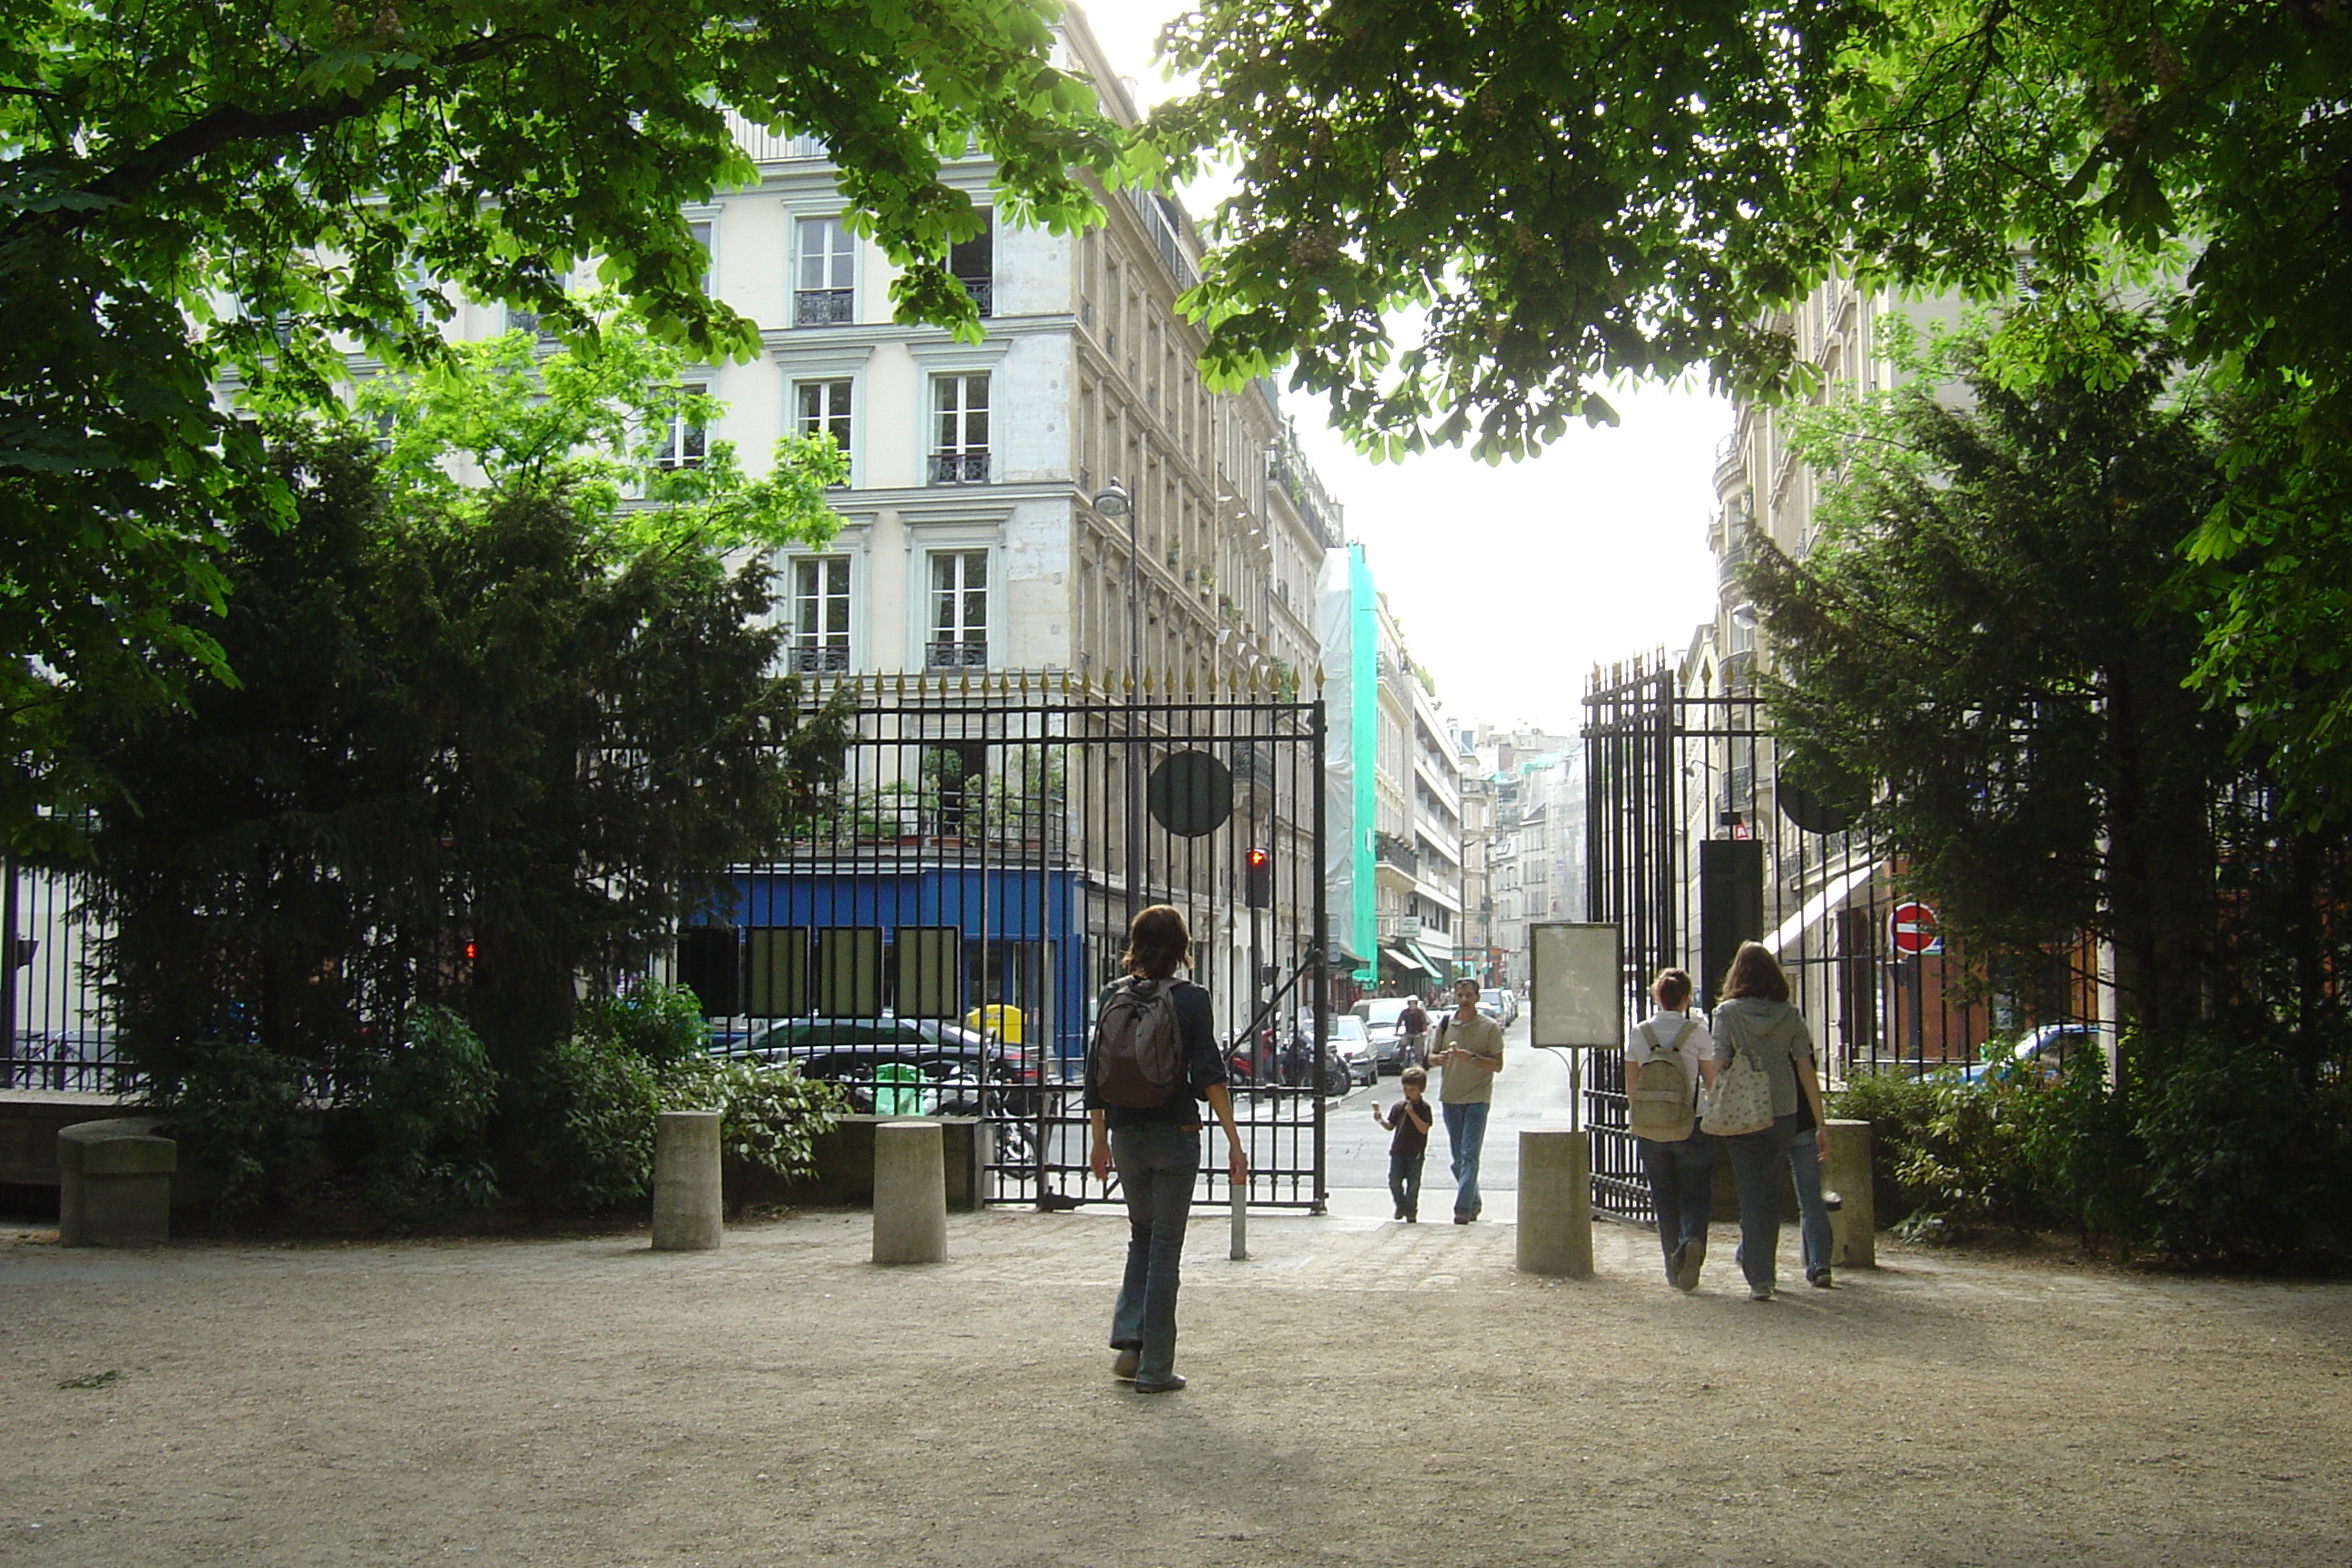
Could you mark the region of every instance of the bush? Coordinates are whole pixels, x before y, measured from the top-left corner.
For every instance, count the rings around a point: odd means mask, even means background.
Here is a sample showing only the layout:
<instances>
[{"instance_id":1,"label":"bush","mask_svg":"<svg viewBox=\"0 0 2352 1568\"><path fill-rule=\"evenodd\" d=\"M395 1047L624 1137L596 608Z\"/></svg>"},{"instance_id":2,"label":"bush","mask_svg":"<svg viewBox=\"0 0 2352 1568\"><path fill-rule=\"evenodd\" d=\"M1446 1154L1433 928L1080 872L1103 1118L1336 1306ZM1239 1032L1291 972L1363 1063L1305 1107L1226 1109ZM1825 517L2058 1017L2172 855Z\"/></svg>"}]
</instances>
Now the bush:
<instances>
[{"instance_id":1,"label":"bush","mask_svg":"<svg viewBox=\"0 0 2352 1568\"><path fill-rule=\"evenodd\" d=\"M814 1144L848 1108L845 1097L836 1085L803 1079L795 1067L770 1067L751 1061L725 1061L704 1056L677 1064L665 1077L660 1089L664 1109L720 1110L722 1151L790 1179L814 1172Z\"/></svg>"},{"instance_id":2,"label":"bush","mask_svg":"<svg viewBox=\"0 0 2352 1568\"><path fill-rule=\"evenodd\" d=\"M1937 1104L1933 1084L1891 1073L1853 1077L1826 1095L1826 1106L1832 1118L1869 1121L1871 1128L1874 1210L1880 1224L1891 1226L1906 1219L1918 1204L1918 1195L1904 1184L1897 1173L1910 1152L1921 1143Z\"/></svg>"},{"instance_id":3,"label":"bush","mask_svg":"<svg viewBox=\"0 0 2352 1568\"><path fill-rule=\"evenodd\" d=\"M512 1122L523 1134L516 1161L526 1199L534 1212L604 1209L642 1199L649 1190L657 1095L656 1074L644 1059L604 1038L583 1035L556 1045L517 1088Z\"/></svg>"},{"instance_id":4,"label":"bush","mask_svg":"<svg viewBox=\"0 0 2352 1568\"><path fill-rule=\"evenodd\" d=\"M2284 1058L2265 1045L2234 1045L2203 1032L2142 1052L2134 1059L2145 1080L2137 1096L2136 1132L2145 1149L2146 1240L2161 1252L2189 1261L2231 1260L2273 1266L2308 1247L2333 1248L2344 1226L2328 1184L2331 1152L2346 1136L2339 1108L2302 1089ZM2327 1108L2338 1112L2332 1127L2322 1119Z\"/></svg>"},{"instance_id":5,"label":"bush","mask_svg":"<svg viewBox=\"0 0 2352 1568\"><path fill-rule=\"evenodd\" d=\"M478 1207L496 1200L499 1186L478 1138L497 1100L498 1079L481 1042L457 1016L445 1007L425 1005L410 1015L405 1038L369 1061L362 1115L370 1135L364 1189L371 1205L386 1210L424 1203L450 1201Z\"/></svg>"},{"instance_id":6,"label":"bush","mask_svg":"<svg viewBox=\"0 0 2352 1568\"><path fill-rule=\"evenodd\" d=\"M213 1205L219 1217L231 1218L255 1208L290 1175L297 1140L297 1115L303 1097L300 1065L253 1040L230 1039L206 1042L187 1053L185 1068L176 1082L159 1082L150 1100L168 1119L168 1133L179 1142L192 1164L218 1171L224 1184Z\"/></svg>"},{"instance_id":7,"label":"bush","mask_svg":"<svg viewBox=\"0 0 2352 1568\"><path fill-rule=\"evenodd\" d=\"M579 1011L575 1032L638 1058L659 1073L706 1054L710 1033L695 993L688 987L646 981L629 990L584 1004Z\"/></svg>"}]
</instances>

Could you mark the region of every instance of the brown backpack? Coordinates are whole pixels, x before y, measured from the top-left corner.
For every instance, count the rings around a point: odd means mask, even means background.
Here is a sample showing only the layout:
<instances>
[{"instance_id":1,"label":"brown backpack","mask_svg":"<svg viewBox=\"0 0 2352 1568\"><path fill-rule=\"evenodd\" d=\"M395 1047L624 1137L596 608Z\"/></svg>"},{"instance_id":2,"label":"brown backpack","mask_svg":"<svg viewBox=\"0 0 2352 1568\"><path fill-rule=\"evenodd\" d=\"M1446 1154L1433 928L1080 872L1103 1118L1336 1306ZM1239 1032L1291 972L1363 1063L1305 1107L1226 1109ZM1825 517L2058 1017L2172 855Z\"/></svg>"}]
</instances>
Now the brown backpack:
<instances>
[{"instance_id":1,"label":"brown backpack","mask_svg":"<svg viewBox=\"0 0 2352 1568\"><path fill-rule=\"evenodd\" d=\"M1175 983L1134 976L1114 984L1103 998L1092 1040L1094 1080L1097 1095L1107 1104L1136 1109L1156 1108L1167 1103L1184 1077L1181 1035L1174 1001Z\"/></svg>"}]
</instances>

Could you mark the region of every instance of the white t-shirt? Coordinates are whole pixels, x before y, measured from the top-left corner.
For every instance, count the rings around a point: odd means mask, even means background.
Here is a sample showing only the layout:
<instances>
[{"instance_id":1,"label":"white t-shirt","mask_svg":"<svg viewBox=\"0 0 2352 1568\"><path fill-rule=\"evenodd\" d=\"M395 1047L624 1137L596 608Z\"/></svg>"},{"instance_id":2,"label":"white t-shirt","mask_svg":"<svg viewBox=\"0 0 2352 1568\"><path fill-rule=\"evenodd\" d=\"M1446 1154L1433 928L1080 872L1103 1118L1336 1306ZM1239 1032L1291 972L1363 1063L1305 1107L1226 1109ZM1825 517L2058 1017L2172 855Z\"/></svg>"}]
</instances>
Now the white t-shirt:
<instances>
[{"instance_id":1,"label":"white t-shirt","mask_svg":"<svg viewBox=\"0 0 2352 1568\"><path fill-rule=\"evenodd\" d=\"M1698 1080L1700 1061L1712 1053L1712 1040L1705 1016L1686 1012L1662 1011L1643 1021L1655 1037L1660 1048L1671 1047L1687 1017L1692 1026L1678 1049L1673 1051L1684 1067L1689 1089L1695 1094ZM1640 1025L1629 1037L1626 1050L1626 1068L1628 1082L1638 1072L1639 1063L1650 1058L1646 1043L1640 1038Z\"/></svg>"}]
</instances>

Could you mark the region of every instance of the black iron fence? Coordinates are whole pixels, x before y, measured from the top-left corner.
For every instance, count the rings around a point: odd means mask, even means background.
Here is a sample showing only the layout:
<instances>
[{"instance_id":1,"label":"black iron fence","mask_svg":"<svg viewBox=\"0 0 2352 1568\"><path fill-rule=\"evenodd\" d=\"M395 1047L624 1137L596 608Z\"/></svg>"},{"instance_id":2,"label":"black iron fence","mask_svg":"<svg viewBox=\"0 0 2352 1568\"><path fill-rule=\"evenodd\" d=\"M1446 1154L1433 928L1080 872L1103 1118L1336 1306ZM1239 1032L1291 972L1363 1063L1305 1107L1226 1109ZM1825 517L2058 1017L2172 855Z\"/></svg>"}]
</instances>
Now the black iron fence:
<instances>
[{"instance_id":1,"label":"black iron fence","mask_svg":"<svg viewBox=\"0 0 2352 1568\"><path fill-rule=\"evenodd\" d=\"M722 1048L801 1062L808 1072L854 1084L874 1110L979 1109L993 1123L987 1196L1058 1205L1108 1196L1089 1170L1078 1079L1097 993L1115 976L1130 913L1166 901L1185 911L1193 938L1192 977L1212 994L1220 1037L1234 1058L1255 1203L1319 1208L1325 1196L1323 1096L1275 1065L1323 1059L1328 1013L1313 933L1324 928L1322 708L1265 689L1171 689L1164 681L1116 694L1054 676L961 672L808 680L810 704L843 703L850 731L838 787L801 822L776 860L733 868L722 902L681 931L665 973L696 988ZM17 936L16 965L0 977L0 1087L117 1089L112 1035L91 959L100 940L74 879L11 868L4 926ZM1224 1165L1213 1160L1202 1174L1202 1201L1224 1202Z\"/></svg>"},{"instance_id":2,"label":"black iron fence","mask_svg":"<svg viewBox=\"0 0 2352 1568\"><path fill-rule=\"evenodd\" d=\"M89 960L99 931L81 909L86 888L80 878L26 869L10 862L0 868L0 938L9 950L0 972L0 1088L112 1093L127 1087L117 1068L112 1028Z\"/></svg>"},{"instance_id":3,"label":"black iron fence","mask_svg":"<svg viewBox=\"0 0 2352 1568\"><path fill-rule=\"evenodd\" d=\"M1165 901L1185 911L1193 939L1192 978L1211 992L1221 1039L1254 1069L1297 1040L1311 1062L1323 1051L1314 931L1322 929L1322 709L1264 689L1172 689L1164 681L1114 694L1057 674L932 673L809 683L810 702L844 701L852 731L838 788L775 861L736 868L730 904L681 935L677 974L699 993L722 1037L753 1049L778 1039L816 1076L833 1075L832 1049L793 1044L832 1032L835 1020L889 1018L947 1051L980 1053L992 1081L981 1100L993 1124L987 1197L1055 1205L1108 1196L1091 1173L1077 1079L1098 992L1117 975L1126 924L1133 910ZM1235 1098L1252 1163L1251 1202L1318 1208L1324 1199L1322 1097L1314 1089L1252 1081ZM1223 1163L1213 1160L1202 1173L1201 1201L1224 1202Z\"/></svg>"},{"instance_id":4,"label":"black iron fence","mask_svg":"<svg viewBox=\"0 0 2352 1568\"><path fill-rule=\"evenodd\" d=\"M1778 956L1816 1039L1817 1058L1832 1078L1880 1071L1918 1073L1976 1061L1984 1041L2041 1023L2096 1018L2099 992L2095 954L2087 946L2053 962L2050 974L2011 977L2007 990L1988 985L1937 929L1933 910L1907 903L1896 890L1900 866L1892 851L1783 774L1759 697L1750 689L1685 692L1675 668L1661 660L1597 679L1585 700L1587 906L1591 919L1616 923L1623 938L1626 1016L1646 1013L1648 979L1666 965L1689 971L1704 1003L1717 994L1732 954L1742 941L1760 941ZM1646 1216L1649 1204L1626 1125L1622 1062L1600 1050L1586 1079L1584 1115L1593 1131L1594 1202L1612 1212Z\"/></svg>"}]
</instances>

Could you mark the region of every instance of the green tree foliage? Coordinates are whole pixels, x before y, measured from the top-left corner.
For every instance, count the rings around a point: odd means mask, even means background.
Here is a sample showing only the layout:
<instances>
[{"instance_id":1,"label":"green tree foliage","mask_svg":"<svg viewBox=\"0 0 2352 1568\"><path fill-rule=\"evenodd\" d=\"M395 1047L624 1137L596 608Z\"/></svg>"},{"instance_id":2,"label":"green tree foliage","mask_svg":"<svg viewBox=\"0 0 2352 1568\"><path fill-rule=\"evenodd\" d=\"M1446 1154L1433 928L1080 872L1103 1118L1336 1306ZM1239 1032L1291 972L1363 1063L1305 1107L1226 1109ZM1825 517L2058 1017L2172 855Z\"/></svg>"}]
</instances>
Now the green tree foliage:
<instances>
[{"instance_id":1,"label":"green tree foliage","mask_svg":"<svg viewBox=\"0 0 2352 1568\"><path fill-rule=\"evenodd\" d=\"M1199 74L1198 92L1154 112L1150 145L1181 168L1208 152L1235 156L1241 187L1222 214L1229 239L1194 298L1213 323L1210 361L1230 373L1295 360L1305 384L1330 392L1339 422L1367 437L1461 439L1475 428L1484 452L1516 454L1591 411L1607 377L1706 365L1728 387L1775 391L1798 362L1797 344L1759 331L1761 317L1846 266L1874 279L2006 295L2022 248L2046 288L2106 287L2117 264L2191 268L2172 330L2195 361L2304 372L2331 389L2352 387L2342 170L2352 147L2342 84L2352 78L2352 16L2338 6L2197 0L2128 13L2037 0L1815 0L1542 8L1462 0L1209 0L1165 35L1171 63ZM1428 332L1402 348L1385 311L1422 307Z\"/></svg>"},{"instance_id":2,"label":"green tree foliage","mask_svg":"<svg viewBox=\"0 0 2352 1568\"><path fill-rule=\"evenodd\" d=\"M949 247L982 222L968 195L940 179L940 163L975 144L997 163L1004 216L1066 227L1097 210L1075 168L1109 169L1115 155L1088 88L1051 67L1050 6L1040 0L920 0L899 5L479 3L65 4L34 0L0 19L0 501L11 521L0 545L0 706L9 771L0 799L0 830L17 847L65 830L36 810L101 784L69 742L97 718L173 699L196 672L221 675L222 557L256 508L292 516L257 440L216 411L211 385L226 376L254 407L323 406L346 344L420 364L439 353L436 326L460 295L529 307L567 334L593 342L597 320L564 286L582 263L634 302L656 336L709 360L753 352L752 324L702 292L705 264L679 209L754 177L726 116L827 143L853 222L905 269L892 289L901 314L977 333L976 312L945 267Z\"/></svg>"},{"instance_id":3,"label":"green tree foliage","mask_svg":"<svg viewBox=\"0 0 2352 1568\"><path fill-rule=\"evenodd\" d=\"M284 426L270 447L296 526L259 502L228 530L222 643L241 681L195 689L184 709L98 727L78 741L122 786L90 833L97 908L114 930L100 957L126 1053L169 1104L246 1042L334 1092L356 1092L385 1061L380 1039L419 1003L446 1003L478 1037L503 1095L491 1152L529 1179L540 1134L604 1114L571 1093L588 1068L553 1059L572 1037L576 979L629 972L687 915L722 893L722 868L780 845L834 783L842 742L837 714L804 721L794 682L771 675L780 648L763 555L731 572L723 557L736 543L827 537L821 487L840 463L829 446L785 448L774 479L746 482L721 442L680 500L611 509L608 491L663 481L627 456L673 394L656 388L617 416L618 386L573 397L559 355L541 403L497 373L369 389L388 451L358 430ZM427 476L456 454L443 428L474 429L484 483L468 489ZM623 1055L649 1073L673 1055L634 1039ZM607 352L655 372L666 363L641 341Z\"/></svg>"},{"instance_id":4,"label":"green tree foliage","mask_svg":"<svg viewBox=\"0 0 2352 1568\"><path fill-rule=\"evenodd\" d=\"M2003 384L2018 348L2010 333L1948 341L1908 386L1874 404L1824 410L1801 451L1841 479L1823 500L1814 547L1797 562L1761 539L1746 579L1777 656L1769 710L1793 772L1848 781L1853 802L1904 853L1908 883L1934 901L1979 957L2025 970L2086 931L2116 943L2120 1001L2128 1016L2157 1029L2179 1029L2202 1015L2215 955L2218 903L2211 810L2232 773L2230 724L2184 687L2198 655L2203 599L2175 550L2210 505L2218 482L2213 447L2196 409L2167 399L2171 356L2133 320L2105 313L2060 345L2030 344L2038 369L2021 386ZM1938 397L1937 381L1966 389L1966 408Z\"/></svg>"},{"instance_id":5,"label":"green tree foliage","mask_svg":"<svg viewBox=\"0 0 2352 1568\"><path fill-rule=\"evenodd\" d=\"M2352 594L2352 9L2335 3L2188 0L2123 8L2053 0L1644 0L1608 6L1532 6L1480 0L1205 0L1163 39L1171 63L1199 75L1199 90L1151 117L1150 146L1180 171L1210 155L1236 164L1240 188L1220 214L1224 243L1189 301L1209 325L1208 366L1229 378L1293 364L1295 384L1327 395L1335 422L1380 454L1464 440L1492 459L1531 452L1578 416L1606 420L1609 380L1705 366L1719 388L1769 397L1812 378L1800 346L1769 316L1842 268L1866 283L1957 290L1983 302L2012 295L2021 266L2060 309L2127 281L2169 289L2165 331L2179 354L2251 413L2232 442L2229 485L2198 523L2197 555L2221 569L2227 595L2198 674L2214 700L2249 715L2248 742L2310 816L2352 810L2352 668L2340 630Z\"/></svg>"}]
</instances>

